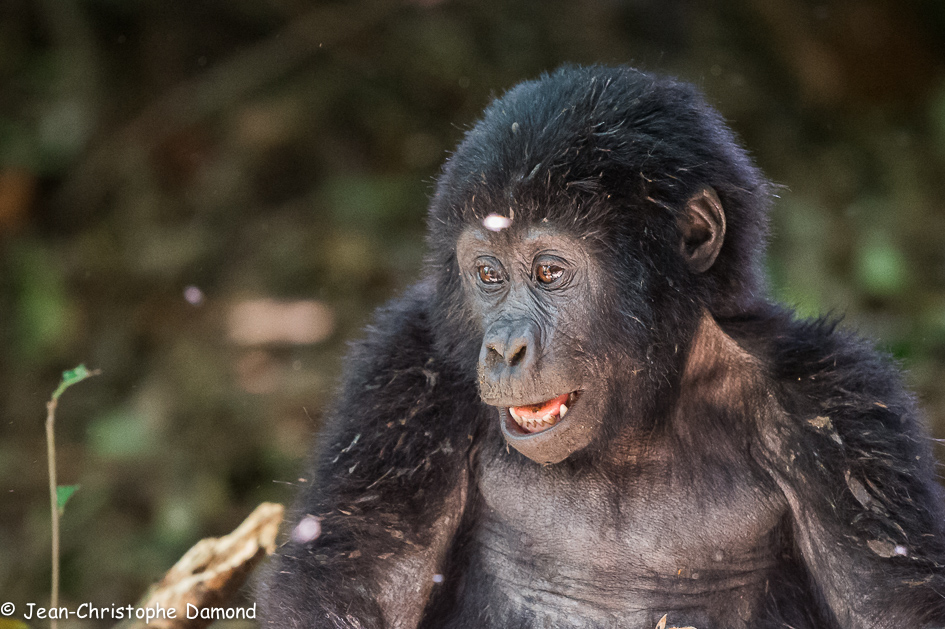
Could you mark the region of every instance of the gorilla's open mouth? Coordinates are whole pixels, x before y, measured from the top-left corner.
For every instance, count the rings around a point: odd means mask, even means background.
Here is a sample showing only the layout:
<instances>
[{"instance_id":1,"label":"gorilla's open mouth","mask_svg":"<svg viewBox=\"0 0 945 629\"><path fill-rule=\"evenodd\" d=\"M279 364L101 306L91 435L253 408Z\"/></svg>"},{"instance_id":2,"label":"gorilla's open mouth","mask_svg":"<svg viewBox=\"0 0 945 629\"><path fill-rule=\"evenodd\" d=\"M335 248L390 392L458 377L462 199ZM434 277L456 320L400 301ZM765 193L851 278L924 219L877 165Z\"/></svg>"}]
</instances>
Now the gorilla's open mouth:
<instances>
[{"instance_id":1,"label":"gorilla's open mouth","mask_svg":"<svg viewBox=\"0 0 945 629\"><path fill-rule=\"evenodd\" d=\"M551 428L563 419L578 397L579 391L569 392L545 401L529 405L508 407L509 415L523 432L529 434L542 432Z\"/></svg>"}]
</instances>

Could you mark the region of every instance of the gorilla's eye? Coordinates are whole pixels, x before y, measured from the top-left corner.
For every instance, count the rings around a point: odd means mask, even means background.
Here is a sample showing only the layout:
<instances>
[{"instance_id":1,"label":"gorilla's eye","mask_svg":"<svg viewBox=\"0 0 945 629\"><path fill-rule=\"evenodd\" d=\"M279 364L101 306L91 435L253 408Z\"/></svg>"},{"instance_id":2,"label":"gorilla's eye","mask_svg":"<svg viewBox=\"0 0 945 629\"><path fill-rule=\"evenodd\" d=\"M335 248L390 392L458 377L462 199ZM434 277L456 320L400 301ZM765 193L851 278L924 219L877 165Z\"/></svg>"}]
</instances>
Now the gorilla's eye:
<instances>
[{"instance_id":1,"label":"gorilla's eye","mask_svg":"<svg viewBox=\"0 0 945 629\"><path fill-rule=\"evenodd\" d=\"M560 266L553 264L539 264L536 268L535 275L536 279L543 284L551 284L559 280L564 274L564 269Z\"/></svg>"},{"instance_id":2,"label":"gorilla's eye","mask_svg":"<svg viewBox=\"0 0 945 629\"><path fill-rule=\"evenodd\" d=\"M480 281L484 284L491 285L500 284L503 280L502 272L496 267L492 265L484 263L480 263L477 268Z\"/></svg>"}]
</instances>

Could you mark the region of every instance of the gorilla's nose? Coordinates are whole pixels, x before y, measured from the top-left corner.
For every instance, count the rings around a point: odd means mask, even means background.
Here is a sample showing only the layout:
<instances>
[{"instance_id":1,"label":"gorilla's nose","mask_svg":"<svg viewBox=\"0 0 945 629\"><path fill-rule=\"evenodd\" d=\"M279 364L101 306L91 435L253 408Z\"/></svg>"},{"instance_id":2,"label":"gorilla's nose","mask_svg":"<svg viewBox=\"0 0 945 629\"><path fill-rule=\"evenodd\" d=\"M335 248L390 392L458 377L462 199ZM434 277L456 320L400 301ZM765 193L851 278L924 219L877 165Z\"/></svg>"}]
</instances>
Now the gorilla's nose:
<instances>
[{"instance_id":1,"label":"gorilla's nose","mask_svg":"<svg viewBox=\"0 0 945 629\"><path fill-rule=\"evenodd\" d=\"M485 336L480 354L480 368L483 376L494 381L509 377L517 377L531 369L538 352L537 336L529 322L503 322L492 327Z\"/></svg>"},{"instance_id":2,"label":"gorilla's nose","mask_svg":"<svg viewBox=\"0 0 945 629\"><path fill-rule=\"evenodd\" d=\"M524 359L528 350L528 340L520 336L505 342L501 340L494 340L487 343L486 346L489 353L489 357L496 362L503 362L510 367L514 367L521 363Z\"/></svg>"}]
</instances>

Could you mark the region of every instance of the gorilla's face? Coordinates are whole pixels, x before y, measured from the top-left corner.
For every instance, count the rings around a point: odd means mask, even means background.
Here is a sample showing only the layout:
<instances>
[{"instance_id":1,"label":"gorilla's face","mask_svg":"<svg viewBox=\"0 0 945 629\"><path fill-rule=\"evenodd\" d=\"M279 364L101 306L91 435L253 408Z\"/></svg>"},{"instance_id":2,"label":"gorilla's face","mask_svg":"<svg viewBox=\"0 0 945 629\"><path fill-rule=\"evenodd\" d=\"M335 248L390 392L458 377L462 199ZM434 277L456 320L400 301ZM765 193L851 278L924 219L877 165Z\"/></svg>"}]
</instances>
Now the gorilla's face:
<instances>
[{"instance_id":1,"label":"gorilla's face","mask_svg":"<svg viewBox=\"0 0 945 629\"><path fill-rule=\"evenodd\" d=\"M611 393L611 381L601 376L606 358L599 353L593 322L600 320L600 271L583 241L544 225L520 228L514 225L494 232L484 226L467 228L457 243L457 257L468 301L472 306L483 333L478 365L478 378L482 401L496 409L504 436L513 447L538 462L558 462L587 445L599 431Z\"/></svg>"},{"instance_id":2,"label":"gorilla's face","mask_svg":"<svg viewBox=\"0 0 945 629\"><path fill-rule=\"evenodd\" d=\"M673 330L697 320L697 300L680 288L683 278L670 279L683 268L698 276L712 265L724 240L725 216L715 192L707 187L691 197L677 215L678 242L653 255L640 240L620 246L588 234L577 235L559 230L552 220L528 224L493 215L480 224L468 225L456 243L456 260L465 298L482 335L477 370L482 401L496 408L503 435L509 444L538 463L556 463L587 446L607 430L611 436L625 428L617 423L644 423L652 403L677 369L687 348L678 342L692 330ZM679 262L662 266L653 261L671 258Z\"/></svg>"}]
</instances>

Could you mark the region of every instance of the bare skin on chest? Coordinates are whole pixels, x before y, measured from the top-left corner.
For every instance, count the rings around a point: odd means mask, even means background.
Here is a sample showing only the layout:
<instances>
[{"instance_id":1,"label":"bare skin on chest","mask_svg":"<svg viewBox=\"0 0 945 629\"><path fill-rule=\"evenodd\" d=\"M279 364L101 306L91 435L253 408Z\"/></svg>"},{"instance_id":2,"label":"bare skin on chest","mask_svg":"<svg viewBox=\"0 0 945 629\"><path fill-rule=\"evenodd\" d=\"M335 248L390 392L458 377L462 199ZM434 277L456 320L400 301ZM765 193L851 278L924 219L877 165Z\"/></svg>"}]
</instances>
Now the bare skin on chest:
<instances>
[{"instance_id":1,"label":"bare skin on chest","mask_svg":"<svg viewBox=\"0 0 945 629\"><path fill-rule=\"evenodd\" d=\"M488 573L511 609L530 616L537 610L561 609L563 616L548 622L570 623L581 617L581 626L607 625L612 622L653 622L667 612L685 608L687 617L738 626L761 606L770 571L778 564L777 527L785 505L773 501L761 478L747 488L745 480L755 473L747 461L744 466L708 467L705 462L697 467L701 480L686 472L685 461L674 461L666 456L655 456L628 464L615 478L624 479L621 486L598 472L581 477L569 470L525 464L512 454L484 462L480 484L486 515L478 532L480 550L474 561L474 568ZM730 482L737 491L717 491Z\"/></svg>"}]
</instances>

